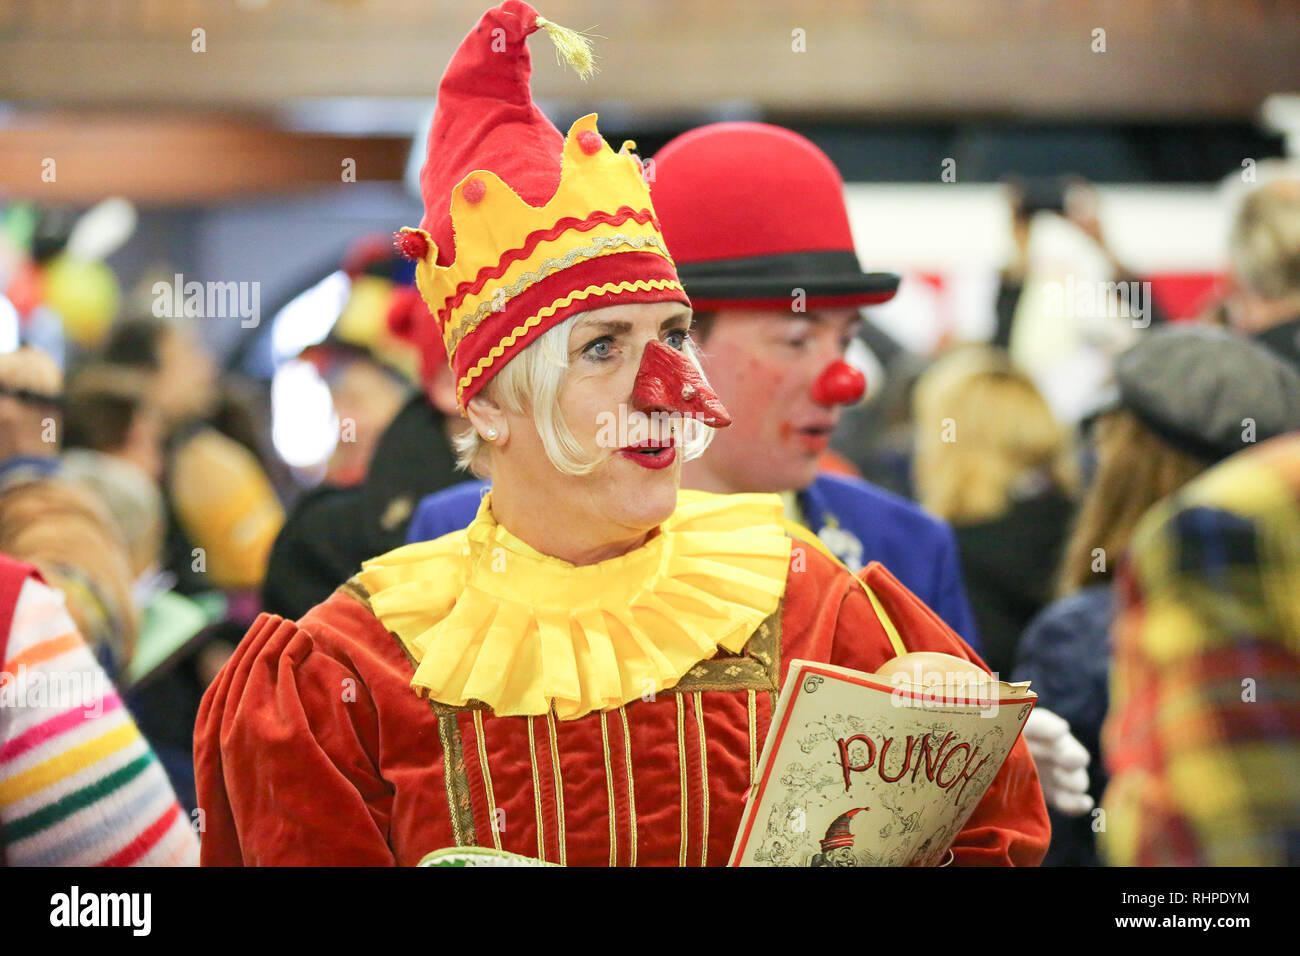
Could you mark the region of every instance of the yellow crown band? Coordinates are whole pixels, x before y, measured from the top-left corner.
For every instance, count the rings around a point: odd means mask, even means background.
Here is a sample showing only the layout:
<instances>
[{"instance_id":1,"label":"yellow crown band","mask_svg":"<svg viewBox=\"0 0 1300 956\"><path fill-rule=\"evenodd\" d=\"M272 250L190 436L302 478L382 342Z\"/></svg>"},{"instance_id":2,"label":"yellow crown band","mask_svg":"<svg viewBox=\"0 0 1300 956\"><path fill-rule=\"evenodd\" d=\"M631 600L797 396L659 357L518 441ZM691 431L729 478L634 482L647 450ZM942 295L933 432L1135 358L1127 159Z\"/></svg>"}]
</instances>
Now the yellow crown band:
<instances>
[{"instance_id":1,"label":"yellow crown band","mask_svg":"<svg viewBox=\"0 0 1300 956\"><path fill-rule=\"evenodd\" d=\"M552 198L540 207L531 206L493 172L481 169L466 175L452 192L449 209L455 245L450 265L438 265L438 247L430 240L425 258L417 264L417 282L430 310L451 328L492 298L498 288L511 285L526 271L535 271L542 260L563 256L572 248L588 245L594 237L608 233L599 225L589 230L560 228L560 223L587 224L594 218L610 216L625 206L643 220L653 208L639 160L628 151L615 153L599 136L595 114L588 114L572 124L562 151L560 182ZM654 220L643 222L624 217L615 231L634 237L658 233ZM455 298L461 289L474 289L459 302ZM442 315L449 308L454 315Z\"/></svg>"}]
</instances>

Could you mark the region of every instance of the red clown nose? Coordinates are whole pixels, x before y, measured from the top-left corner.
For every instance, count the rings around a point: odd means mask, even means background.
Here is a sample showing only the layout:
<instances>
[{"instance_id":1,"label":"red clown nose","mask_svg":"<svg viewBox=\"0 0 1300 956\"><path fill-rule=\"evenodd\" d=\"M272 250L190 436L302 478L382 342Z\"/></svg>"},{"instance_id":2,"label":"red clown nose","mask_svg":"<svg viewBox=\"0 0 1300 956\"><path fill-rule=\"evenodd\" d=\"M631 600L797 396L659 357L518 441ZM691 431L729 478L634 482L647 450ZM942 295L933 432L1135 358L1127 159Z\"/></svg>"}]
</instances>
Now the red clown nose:
<instances>
[{"instance_id":1,"label":"red clown nose","mask_svg":"<svg viewBox=\"0 0 1300 956\"><path fill-rule=\"evenodd\" d=\"M851 404L859 400L865 392L866 381L863 372L843 361L837 360L826 367L812 385L812 398L818 404L828 406Z\"/></svg>"},{"instance_id":2,"label":"red clown nose","mask_svg":"<svg viewBox=\"0 0 1300 956\"><path fill-rule=\"evenodd\" d=\"M645 346L634 385L632 400L634 409L644 412L661 411L682 413L697 418L713 428L722 428L731 424L731 417L715 393L683 352L657 341L652 341Z\"/></svg>"}]
</instances>

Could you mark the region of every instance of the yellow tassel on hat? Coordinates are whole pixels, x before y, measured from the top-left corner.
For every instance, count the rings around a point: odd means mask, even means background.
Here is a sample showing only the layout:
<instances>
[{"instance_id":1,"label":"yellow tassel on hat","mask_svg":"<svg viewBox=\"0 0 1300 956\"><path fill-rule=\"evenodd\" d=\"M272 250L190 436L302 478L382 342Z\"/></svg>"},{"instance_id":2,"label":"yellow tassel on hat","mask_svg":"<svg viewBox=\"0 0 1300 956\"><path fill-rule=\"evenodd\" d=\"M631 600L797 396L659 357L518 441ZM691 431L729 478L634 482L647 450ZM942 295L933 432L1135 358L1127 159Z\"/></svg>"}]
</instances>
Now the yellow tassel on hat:
<instances>
[{"instance_id":1,"label":"yellow tassel on hat","mask_svg":"<svg viewBox=\"0 0 1300 956\"><path fill-rule=\"evenodd\" d=\"M537 26L545 30L556 47L557 57L570 65L584 81L596 72L590 39L577 31L561 26L538 15L535 22Z\"/></svg>"}]
</instances>

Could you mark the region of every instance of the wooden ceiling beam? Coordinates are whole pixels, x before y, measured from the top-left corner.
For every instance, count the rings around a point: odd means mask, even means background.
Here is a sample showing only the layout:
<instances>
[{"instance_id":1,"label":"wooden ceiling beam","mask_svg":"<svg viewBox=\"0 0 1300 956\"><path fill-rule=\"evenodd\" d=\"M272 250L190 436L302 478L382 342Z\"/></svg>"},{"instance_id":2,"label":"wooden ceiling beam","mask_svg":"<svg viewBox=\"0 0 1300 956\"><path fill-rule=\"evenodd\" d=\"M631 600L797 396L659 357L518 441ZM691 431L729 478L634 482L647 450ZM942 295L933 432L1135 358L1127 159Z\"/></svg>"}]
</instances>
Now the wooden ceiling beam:
<instances>
[{"instance_id":1,"label":"wooden ceiling beam","mask_svg":"<svg viewBox=\"0 0 1300 956\"><path fill-rule=\"evenodd\" d=\"M281 192L345 183L345 160L352 160L356 182L401 180L409 150L409 138L367 138L293 133L260 122L218 117L210 119L171 115L121 116L98 112L22 115L0 129L0 181L3 197L72 204L96 201L107 195L122 195L142 205L214 201L269 192Z\"/></svg>"},{"instance_id":2,"label":"wooden ceiling beam","mask_svg":"<svg viewBox=\"0 0 1300 956\"><path fill-rule=\"evenodd\" d=\"M1030 118L1250 119L1268 93L1300 89L1300 39L1293 0L750 0L704 4L697 0L558 0L539 2L547 16L578 28L594 27L601 74L586 86L553 61L542 38L533 43L537 96L587 103L616 99L631 109L685 110L726 99L744 99L768 110L850 113L861 116L1002 114ZM455 46L488 3L483 0L0 0L0 97L20 104L268 108L293 98L340 96L430 96ZM192 31L203 29L204 52L193 52ZM1096 29L1105 30L1106 52L1093 50ZM804 52L796 52L795 31L803 31Z\"/></svg>"}]
</instances>

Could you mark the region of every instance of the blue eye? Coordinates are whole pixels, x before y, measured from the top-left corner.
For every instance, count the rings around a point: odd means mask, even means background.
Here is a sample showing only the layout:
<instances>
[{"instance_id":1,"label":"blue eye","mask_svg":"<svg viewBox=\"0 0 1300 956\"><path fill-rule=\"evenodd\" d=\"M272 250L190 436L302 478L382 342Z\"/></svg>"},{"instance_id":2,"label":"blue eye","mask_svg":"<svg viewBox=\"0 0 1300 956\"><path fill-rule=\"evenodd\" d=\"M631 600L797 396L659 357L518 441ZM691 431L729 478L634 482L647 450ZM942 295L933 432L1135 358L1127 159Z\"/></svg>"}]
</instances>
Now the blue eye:
<instances>
[{"instance_id":1,"label":"blue eye","mask_svg":"<svg viewBox=\"0 0 1300 956\"><path fill-rule=\"evenodd\" d=\"M605 336L592 341L583 349L584 355L598 361L608 360L612 355L612 337Z\"/></svg>"},{"instance_id":2,"label":"blue eye","mask_svg":"<svg viewBox=\"0 0 1300 956\"><path fill-rule=\"evenodd\" d=\"M677 329L669 332L666 337L666 344L675 349L681 351L685 351L686 342L689 337L688 331L684 329Z\"/></svg>"}]
</instances>

